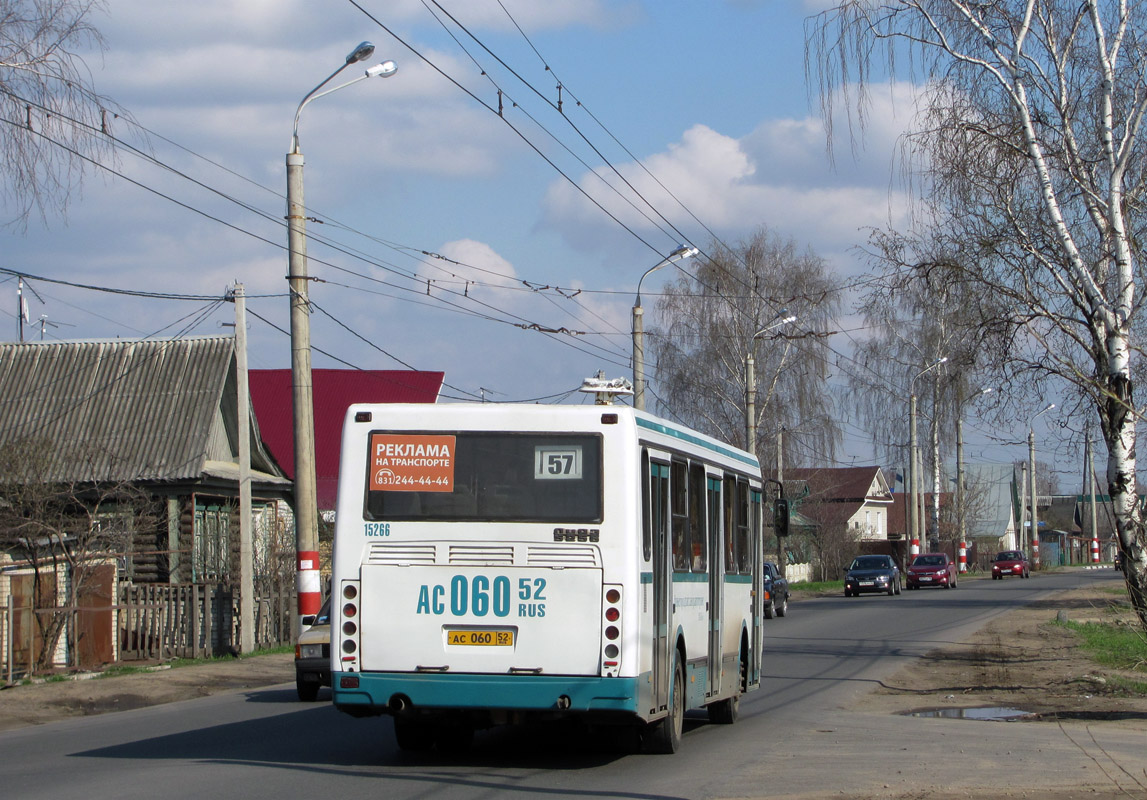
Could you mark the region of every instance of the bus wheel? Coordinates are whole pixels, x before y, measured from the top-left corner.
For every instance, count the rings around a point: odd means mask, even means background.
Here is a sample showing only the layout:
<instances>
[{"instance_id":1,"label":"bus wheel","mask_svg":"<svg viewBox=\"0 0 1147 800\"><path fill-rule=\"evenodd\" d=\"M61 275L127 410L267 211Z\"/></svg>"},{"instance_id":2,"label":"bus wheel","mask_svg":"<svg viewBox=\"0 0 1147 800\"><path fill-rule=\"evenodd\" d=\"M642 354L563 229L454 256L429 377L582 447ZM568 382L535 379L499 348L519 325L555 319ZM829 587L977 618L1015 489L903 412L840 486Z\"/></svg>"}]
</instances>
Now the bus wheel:
<instances>
[{"instance_id":1,"label":"bus wheel","mask_svg":"<svg viewBox=\"0 0 1147 800\"><path fill-rule=\"evenodd\" d=\"M708 706L708 714L710 722L717 724L733 724L738 720L741 695L746 688L747 670L747 665L743 656L740 660L739 683L735 694L731 697Z\"/></svg>"},{"instance_id":2,"label":"bus wheel","mask_svg":"<svg viewBox=\"0 0 1147 800\"><path fill-rule=\"evenodd\" d=\"M650 753L672 754L677 752L682 737L685 706L685 688L684 669L679 656L675 653L673 679L670 693L669 712L666 717L650 725L648 740L648 749Z\"/></svg>"},{"instance_id":3,"label":"bus wheel","mask_svg":"<svg viewBox=\"0 0 1147 800\"><path fill-rule=\"evenodd\" d=\"M433 729L423 721L397 715L394 719L394 729L397 742L400 749L410 751L424 751L429 749L434 743L435 738Z\"/></svg>"}]
</instances>

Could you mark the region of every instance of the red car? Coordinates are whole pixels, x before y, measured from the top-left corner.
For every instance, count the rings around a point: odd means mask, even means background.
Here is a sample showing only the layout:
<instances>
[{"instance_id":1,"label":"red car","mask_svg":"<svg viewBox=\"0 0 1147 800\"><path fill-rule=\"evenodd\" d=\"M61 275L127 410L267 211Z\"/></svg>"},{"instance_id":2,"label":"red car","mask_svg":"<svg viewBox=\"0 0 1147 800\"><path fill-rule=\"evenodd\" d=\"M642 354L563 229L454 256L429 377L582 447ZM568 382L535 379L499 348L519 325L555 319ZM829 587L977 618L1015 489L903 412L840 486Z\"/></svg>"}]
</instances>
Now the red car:
<instances>
[{"instance_id":1,"label":"red car","mask_svg":"<svg viewBox=\"0 0 1147 800\"><path fill-rule=\"evenodd\" d=\"M956 588L958 581L956 564L945 553L928 553L917 556L907 570L907 581L906 585L908 589L918 589L924 586L933 586L951 589Z\"/></svg>"},{"instance_id":2,"label":"red car","mask_svg":"<svg viewBox=\"0 0 1147 800\"><path fill-rule=\"evenodd\" d=\"M992 580L999 580L1008 575L1018 576L1025 578L1030 578L1030 569L1028 559L1022 551L1000 551L992 563Z\"/></svg>"}]
</instances>

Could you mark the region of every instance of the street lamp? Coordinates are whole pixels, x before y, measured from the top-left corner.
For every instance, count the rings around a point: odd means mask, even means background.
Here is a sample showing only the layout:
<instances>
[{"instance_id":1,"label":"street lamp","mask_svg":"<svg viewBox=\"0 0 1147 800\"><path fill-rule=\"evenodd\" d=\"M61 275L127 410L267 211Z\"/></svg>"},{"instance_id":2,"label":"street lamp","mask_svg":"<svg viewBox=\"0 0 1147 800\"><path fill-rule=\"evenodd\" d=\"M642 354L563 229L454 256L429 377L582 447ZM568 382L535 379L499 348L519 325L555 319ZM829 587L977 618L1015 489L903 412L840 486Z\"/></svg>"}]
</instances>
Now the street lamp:
<instances>
[{"instance_id":1,"label":"street lamp","mask_svg":"<svg viewBox=\"0 0 1147 800\"><path fill-rule=\"evenodd\" d=\"M345 68L369 58L376 48L368 42L362 42L347 56L344 63L302 99L295 114L289 151L286 157L290 314L294 455L294 475L298 610L300 616L317 614L321 604L321 594L318 545L316 476L309 320L309 299L303 178L304 158L299 147L298 126L302 110L312 100L370 77L388 77L398 70L393 61L387 61L367 69L364 75L325 91L319 91Z\"/></svg>"},{"instance_id":2,"label":"street lamp","mask_svg":"<svg viewBox=\"0 0 1147 800\"><path fill-rule=\"evenodd\" d=\"M1052 403L1032 417L1029 426L1028 442L1029 458L1028 481L1029 481L1031 510L1030 517L1030 540L1032 556L1032 566L1037 569L1040 565L1039 550L1036 479L1035 466L1034 421L1043 414L1054 409L1056 405Z\"/></svg>"},{"instance_id":3,"label":"street lamp","mask_svg":"<svg viewBox=\"0 0 1147 800\"><path fill-rule=\"evenodd\" d=\"M918 505L919 461L917 450L917 434L916 417L917 399L914 388L915 381L923 375L947 361L948 357L941 357L914 375L910 381L910 477L909 481L910 499L908 514L910 547L909 554L910 560L920 553L920 529L923 525Z\"/></svg>"},{"instance_id":4,"label":"street lamp","mask_svg":"<svg viewBox=\"0 0 1147 800\"><path fill-rule=\"evenodd\" d=\"M681 244L665 258L645 271L639 280L635 303L632 310L633 379L634 393L634 409L645 410L644 393L645 382L644 377L643 309L641 303L641 284L648 275L665 266L688 258L698 254L699 250L695 247Z\"/></svg>"},{"instance_id":5,"label":"street lamp","mask_svg":"<svg viewBox=\"0 0 1147 800\"><path fill-rule=\"evenodd\" d=\"M963 452L962 411L958 408L956 424L956 502L957 508L959 541L958 570L961 574L967 572L967 541L965 495L966 490ZM991 387L982 388L973 396L972 400L994 391Z\"/></svg>"},{"instance_id":6,"label":"street lamp","mask_svg":"<svg viewBox=\"0 0 1147 800\"><path fill-rule=\"evenodd\" d=\"M755 408L756 395L755 382L755 367L754 352L756 340L768 331L797 320L796 315L788 315L781 319L776 318L787 313L787 309L781 309L772 322L759 330L751 337L745 362L746 408L745 422L746 426L746 450L755 455L756 451L755 446L756 431Z\"/></svg>"}]
</instances>

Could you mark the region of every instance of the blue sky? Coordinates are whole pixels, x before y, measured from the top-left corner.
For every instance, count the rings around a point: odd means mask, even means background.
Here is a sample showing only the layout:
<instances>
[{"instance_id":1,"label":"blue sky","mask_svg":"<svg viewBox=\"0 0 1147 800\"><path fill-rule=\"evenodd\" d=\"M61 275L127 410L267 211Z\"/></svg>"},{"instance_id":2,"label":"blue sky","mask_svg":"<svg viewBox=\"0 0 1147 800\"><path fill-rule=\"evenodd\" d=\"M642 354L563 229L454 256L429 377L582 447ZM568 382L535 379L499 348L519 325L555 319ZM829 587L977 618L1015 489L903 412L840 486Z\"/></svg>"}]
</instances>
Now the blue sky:
<instances>
[{"instance_id":1,"label":"blue sky","mask_svg":"<svg viewBox=\"0 0 1147 800\"><path fill-rule=\"evenodd\" d=\"M4 265L34 275L101 286L219 297L237 279L250 298L251 367L289 367L289 340L268 323L287 328L284 159L296 105L362 39L378 47L372 60L346 68L332 86L385 58L399 63L396 76L365 80L307 105L299 127L309 213L324 222L309 224L313 345L347 363L314 352L314 367L415 368L446 372L446 397L516 400L561 396L598 371L629 377L629 317L638 277L684 239L704 248L712 233L734 243L764 225L815 249L846 284L868 268L854 254L868 227L904 220L905 198L890 172L911 102L906 85L875 92L873 122L856 157L846 146L830 161L815 94L804 80L804 21L824 0L438 0L310 0L204 0L183 4L111 0L96 21L109 47L87 59L97 89L122 104L149 133L143 146L163 167L125 153L114 166L146 189L106 172L90 174L65 219L32 220L25 232L5 232ZM31 319L47 318L46 337L73 338L225 333L234 312L229 304L204 312L207 302L140 299L32 281ZM871 449L853 428L845 445L849 460L872 461ZM643 301L651 314L658 288L674 276L664 269L643 284ZM0 319L15 339L14 285ZM991 448L999 461L1022 454L1018 448ZM139 144L131 127L117 121L116 133ZM563 115L555 110L560 80Z\"/></svg>"}]
</instances>

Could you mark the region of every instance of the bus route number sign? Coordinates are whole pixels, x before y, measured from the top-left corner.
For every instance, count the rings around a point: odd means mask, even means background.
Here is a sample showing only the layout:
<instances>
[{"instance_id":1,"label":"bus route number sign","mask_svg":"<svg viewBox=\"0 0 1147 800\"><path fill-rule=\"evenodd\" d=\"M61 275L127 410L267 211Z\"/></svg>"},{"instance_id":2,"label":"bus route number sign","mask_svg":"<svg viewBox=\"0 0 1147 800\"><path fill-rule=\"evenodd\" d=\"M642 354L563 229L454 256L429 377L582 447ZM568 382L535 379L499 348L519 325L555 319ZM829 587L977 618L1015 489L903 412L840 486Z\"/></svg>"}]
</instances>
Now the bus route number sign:
<instances>
[{"instance_id":1,"label":"bus route number sign","mask_svg":"<svg viewBox=\"0 0 1147 800\"><path fill-rule=\"evenodd\" d=\"M447 633L447 644L463 646L497 646L508 647L514 645L514 632L510 630L481 630L469 629L465 630L449 629Z\"/></svg>"},{"instance_id":2,"label":"bus route number sign","mask_svg":"<svg viewBox=\"0 0 1147 800\"><path fill-rule=\"evenodd\" d=\"M578 446L556 446L540 445L535 448L535 480L578 480L582 478L582 448Z\"/></svg>"}]
</instances>

